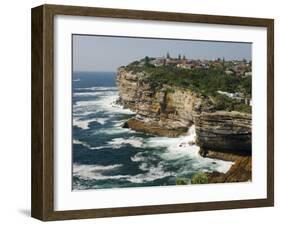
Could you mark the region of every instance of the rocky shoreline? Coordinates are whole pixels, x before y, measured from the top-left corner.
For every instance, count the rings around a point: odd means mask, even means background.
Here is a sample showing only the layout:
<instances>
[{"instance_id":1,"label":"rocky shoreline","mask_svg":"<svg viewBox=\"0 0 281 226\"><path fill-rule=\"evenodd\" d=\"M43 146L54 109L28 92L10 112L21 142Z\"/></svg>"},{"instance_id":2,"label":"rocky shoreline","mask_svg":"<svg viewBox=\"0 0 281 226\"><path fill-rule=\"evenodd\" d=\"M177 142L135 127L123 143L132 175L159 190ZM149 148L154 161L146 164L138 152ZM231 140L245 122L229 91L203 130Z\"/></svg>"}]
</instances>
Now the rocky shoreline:
<instances>
[{"instance_id":1,"label":"rocky shoreline","mask_svg":"<svg viewBox=\"0 0 281 226\"><path fill-rule=\"evenodd\" d=\"M234 163L227 173L220 173L216 172L208 173L208 182L211 183L216 183L235 182L244 182L251 181L252 177L252 157L248 156L246 157L237 157Z\"/></svg>"},{"instance_id":2,"label":"rocky shoreline","mask_svg":"<svg viewBox=\"0 0 281 226\"><path fill-rule=\"evenodd\" d=\"M153 121L141 120L136 118L132 118L130 119L124 123L123 127L126 128L130 128L137 131L151 134L160 136L173 137L177 137L181 135L186 134L186 131L183 127L183 129L174 129L170 128L170 129L165 127L161 127L158 122Z\"/></svg>"},{"instance_id":3,"label":"rocky shoreline","mask_svg":"<svg viewBox=\"0 0 281 226\"><path fill-rule=\"evenodd\" d=\"M220 159L228 161L234 161L233 165L227 173L223 174L215 172L208 174L209 182L214 183L251 181L251 114L234 111L216 111L213 107L211 98L202 95L183 88L166 85L155 87L149 82L149 76L143 72L131 72L122 67L118 69L117 78L117 84L119 92L119 104L136 112L137 116L127 121L124 125L124 127L143 132L160 136L175 137L185 134L192 125L195 125L196 137L196 143L200 148L200 154L204 157Z\"/></svg>"}]
</instances>

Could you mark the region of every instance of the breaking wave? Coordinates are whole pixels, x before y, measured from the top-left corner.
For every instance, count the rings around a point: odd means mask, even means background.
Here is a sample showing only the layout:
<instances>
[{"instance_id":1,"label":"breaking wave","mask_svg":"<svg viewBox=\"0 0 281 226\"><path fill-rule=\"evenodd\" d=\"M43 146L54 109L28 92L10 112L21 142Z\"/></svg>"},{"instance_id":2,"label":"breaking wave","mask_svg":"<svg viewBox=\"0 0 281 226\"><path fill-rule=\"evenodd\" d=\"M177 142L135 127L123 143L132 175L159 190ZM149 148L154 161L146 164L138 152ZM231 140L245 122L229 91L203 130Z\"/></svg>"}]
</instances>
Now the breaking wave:
<instances>
[{"instance_id":1,"label":"breaking wave","mask_svg":"<svg viewBox=\"0 0 281 226\"><path fill-rule=\"evenodd\" d=\"M171 184L175 184L175 178L181 176L189 179L194 173L201 171L205 172L210 171L227 172L233 163L220 160L205 158L199 155L199 148L195 143L196 137L195 130L195 126L192 126L185 135L175 138L161 137L140 133L127 128L123 128L123 124L136 113L117 104L116 101L118 97L117 87L93 87L83 88L79 87L74 89L73 98L73 131L74 157L77 150L77 159L74 158L73 169L73 175L74 181L73 186L74 190L98 188L121 187L144 186ZM83 150L87 154L83 157Z\"/></svg>"},{"instance_id":2,"label":"breaking wave","mask_svg":"<svg viewBox=\"0 0 281 226\"><path fill-rule=\"evenodd\" d=\"M143 138L139 137L131 137L127 139L121 138L115 138L108 142L108 144L112 146L112 148L117 149L123 146L128 144L132 146L133 147L137 148L141 148L143 144Z\"/></svg>"},{"instance_id":3,"label":"breaking wave","mask_svg":"<svg viewBox=\"0 0 281 226\"><path fill-rule=\"evenodd\" d=\"M74 144L78 144L83 146L91 150L99 150L105 148L107 148L107 146L102 146L94 147L90 145L86 142L84 142L79 140L75 140L74 138L73 143Z\"/></svg>"},{"instance_id":4,"label":"breaking wave","mask_svg":"<svg viewBox=\"0 0 281 226\"><path fill-rule=\"evenodd\" d=\"M157 137L153 137L146 139L139 137L132 136L127 139L121 138L115 138L108 142L106 146L97 147L93 147L81 141L75 141L75 143L83 145L91 149L97 149L108 148L119 149L125 145L129 145L135 148L144 148L145 151L139 152L130 158L132 162L138 163L139 169L144 173L139 173L134 175L126 174L118 174L118 170L123 167L121 164L109 165L110 166L92 165L84 165L74 164L73 175L78 177L78 179L99 181L102 180L116 180L117 183L119 180L126 181L135 184L145 183L164 178L182 176L200 171L206 172L211 171L216 171L226 173L233 163L225 161L206 158L201 157L198 153L199 149L193 142L195 138L195 130L192 126L188 133L188 135L177 138ZM173 170L168 169L171 164L171 161L177 169ZM149 149L154 149L165 148L158 151L152 151ZM107 175L109 171L113 172L116 171L116 174Z\"/></svg>"},{"instance_id":5,"label":"breaking wave","mask_svg":"<svg viewBox=\"0 0 281 226\"><path fill-rule=\"evenodd\" d=\"M146 173L134 175L104 175L110 171L118 170L119 168L123 166L119 164L106 166L96 165L84 165L74 164L73 167L73 175L78 177L79 179L88 180L118 180L122 179L132 183L143 183L153 181L157 179L160 179L165 177L174 176L175 174L171 172L164 172L163 167L160 162L157 166L148 168Z\"/></svg>"},{"instance_id":6,"label":"breaking wave","mask_svg":"<svg viewBox=\"0 0 281 226\"><path fill-rule=\"evenodd\" d=\"M92 122L96 122L103 125L108 119L109 118L102 118L86 119L84 120L77 117L74 117L73 120L73 126L76 126L82 129L85 129L83 130L89 129L89 124Z\"/></svg>"}]
</instances>

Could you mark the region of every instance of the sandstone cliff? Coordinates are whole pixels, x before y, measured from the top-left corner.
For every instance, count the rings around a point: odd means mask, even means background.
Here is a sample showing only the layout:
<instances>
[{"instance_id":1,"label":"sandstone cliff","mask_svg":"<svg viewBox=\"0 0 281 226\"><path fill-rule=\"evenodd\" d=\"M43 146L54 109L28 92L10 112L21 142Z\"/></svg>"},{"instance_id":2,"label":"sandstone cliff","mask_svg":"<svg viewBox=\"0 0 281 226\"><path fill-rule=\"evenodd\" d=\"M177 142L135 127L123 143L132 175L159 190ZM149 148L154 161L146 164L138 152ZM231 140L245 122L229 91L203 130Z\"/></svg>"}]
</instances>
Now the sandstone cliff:
<instances>
[{"instance_id":1,"label":"sandstone cliff","mask_svg":"<svg viewBox=\"0 0 281 226\"><path fill-rule=\"evenodd\" d=\"M214 156L214 151L225 152L233 152L240 155L249 155L251 152L251 115L249 114L237 112L232 112L218 111L210 113L203 112L195 116L195 120L197 139L197 143L201 149L201 153L206 156Z\"/></svg>"},{"instance_id":2,"label":"sandstone cliff","mask_svg":"<svg viewBox=\"0 0 281 226\"><path fill-rule=\"evenodd\" d=\"M120 97L119 101L125 108L129 108L137 113L138 117L128 122L127 126L136 128L140 126L142 131L148 132L159 135L174 136L187 132L188 128L194 123L194 111L199 111L203 107L207 110L209 104L202 102L206 102L200 95L185 89L176 87L172 87L164 84L154 88L149 81L149 77L142 72L137 73L127 72L124 68L120 68L117 77L117 83ZM148 124L151 124L152 130L149 130ZM167 133L161 131L167 131Z\"/></svg>"},{"instance_id":3,"label":"sandstone cliff","mask_svg":"<svg viewBox=\"0 0 281 226\"><path fill-rule=\"evenodd\" d=\"M119 92L119 103L137 113L137 117L129 121L125 126L146 132L164 136L177 136L182 133L185 133L192 124L195 124L198 145L205 151L211 150L222 151L249 152L251 151L251 114L236 112L218 111L214 111L210 98L183 88L170 86L165 84L160 84L156 87L149 81L149 76L143 72L134 73L121 67L118 71L117 78L117 84Z\"/></svg>"},{"instance_id":4,"label":"sandstone cliff","mask_svg":"<svg viewBox=\"0 0 281 226\"><path fill-rule=\"evenodd\" d=\"M177 87L165 84L153 84L150 80L150 75L142 71L138 72L129 71L122 67L118 69L117 80L117 84L119 92L119 98L118 102L126 108L128 108L136 112L137 116L127 121L123 126L142 132L171 137L176 137L187 132L190 126L194 124L196 129L197 144L200 148L200 153L202 156L230 161L236 162L226 175L214 172L209 175L210 182L219 182L246 181L251 180L251 114L231 111L216 111L212 102L212 98L203 95L181 87Z\"/></svg>"},{"instance_id":5,"label":"sandstone cliff","mask_svg":"<svg viewBox=\"0 0 281 226\"><path fill-rule=\"evenodd\" d=\"M202 156L230 161L236 162L227 174L221 174L214 172L209 175L210 182L251 181L251 114L238 112L220 111L216 111L213 106L210 98L190 90L165 84L156 85L150 82L150 76L142 72L136 72L128 71L122 67L118 69L117 80L117 84L119 92L119 98L118 102L126 108L128 108L136 112L137 116L127 121L123 126L142 132L171 137L176 137L187 132L190 126L194 124L196 129L197 144L200 148L200 153Z\"/></svg>"}]
</instances>

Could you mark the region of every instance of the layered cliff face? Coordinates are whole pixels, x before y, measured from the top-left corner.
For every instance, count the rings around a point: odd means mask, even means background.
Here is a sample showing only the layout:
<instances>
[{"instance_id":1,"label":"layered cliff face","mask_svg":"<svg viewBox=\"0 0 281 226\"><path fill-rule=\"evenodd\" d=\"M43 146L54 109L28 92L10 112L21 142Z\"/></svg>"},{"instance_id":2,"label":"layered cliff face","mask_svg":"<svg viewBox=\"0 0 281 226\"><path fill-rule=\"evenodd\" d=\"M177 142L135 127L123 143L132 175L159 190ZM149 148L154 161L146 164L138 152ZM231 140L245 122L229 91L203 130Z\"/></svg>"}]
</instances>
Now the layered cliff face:
<instances>
[{"instance_id":1,"label":"layered cliff face","mask_svg":"<svg viewBox=\"0 0 281 226\"><path fill-rule=\"evenodd\" d=\"M188 90L180 88L163 85L159 87L152 87L146 75L141 72L135 74L127 71L123 68L120 68L117 76L117 83L120 97L119 102L125 107L134 111L139 115L136 119L129 121L127 126L132 127L142 127L142 131L146 132L150 132L159 135L165 135L165 130L167 136L176 136L187 131L189 127L193 124L194 120L195 111L199 111L204 105L207 110L208 104L203 105L204 102L201 96ZM154 129L148 131L149 127L145 128L147 124L151 124Z\"/></svg>"},{"instance_id":2,"label":"layered cliff face","mask_svg":"<svg viewBox=\"0 0 281 226\"><path fill-rule=\"evenodd\" d=\"M145 72L135 72L129 71L124 68L119 68L117 76L117 82L119 93L119 103L125 107L134 111L137 115L126 122L123 126L139 131L162 136L175 137L186 133L191 125L195 124L196 134L196 143L200 148L200 154L205 157L220 159L235 162L230 170L225 174L215 172L208 174L208 179L210 183L234 182L251 180L251 128L251 114L232 111L216 111L214 105L212 98L204 96L191 90L165 84L155 84L150 81L150 75L145 74Z\"/></svg>"},{"instance_id":3,"label":"layered cliff face","mask_svg":"<svg viewBox=\"0 0 281 226\"><path fill-rule=\"evenodd\" d=\"M200 146L202 155L207 156L215 156L217 152L228 152L233 153L240 155L251 155L251 115L249 114L237 112L232 112L218 111L210 113L203 112L195 116L195 120L197 139L197 144ZM222 154L219 155L218 158L223 158Z\"/></svg>"},{"instance_id":4,"label":"layered cliff face","mask_svg":"<svg viewBox=\"0 0 281 226\"><path fill-rule=\"evenodd\" d=\"M251 114L236 112L218 111L214 111L210 99L199 94L183 88L169 86L164 84L160 86L153 87L149 80L149 76L142 72L135 73L128 71L124 68L119 68L117 78L117 83L120 97L119 101L123 106L137 112L137 117L128 121L125 126L133 129L158 135L174 137L187 132L189 127L195 123L197 142L201 149L201 154L205 156L216 157L216 153L221 152L230 152L233 156L227 154L228 158L235 159L235 155L251 155ZM222 154L217 154L220 159L227 158Z\"/></svg>"}]
</instances>

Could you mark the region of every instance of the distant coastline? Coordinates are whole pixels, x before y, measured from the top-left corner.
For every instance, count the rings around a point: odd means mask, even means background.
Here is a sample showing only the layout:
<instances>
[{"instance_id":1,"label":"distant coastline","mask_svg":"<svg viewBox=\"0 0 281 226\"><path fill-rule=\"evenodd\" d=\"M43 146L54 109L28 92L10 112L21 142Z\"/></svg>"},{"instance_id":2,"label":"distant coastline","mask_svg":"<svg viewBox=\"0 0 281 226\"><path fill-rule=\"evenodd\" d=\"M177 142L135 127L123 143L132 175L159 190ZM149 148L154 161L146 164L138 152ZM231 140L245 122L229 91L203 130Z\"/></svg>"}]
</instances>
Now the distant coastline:
<instances>
[{"instance_id":1,"label":"distant coastline","mask_svg":"<svg viewBox=\"0 0 281 226\"><path fill-rule=\"evenodd\" d=\"M93 70L89 71L73 71L73 75L82 73L83 74L92 74L95 73L93 74L103 73L108 74L112 73L116 73L116 71L96 71Z\"/></svg>"}]
</instances>

